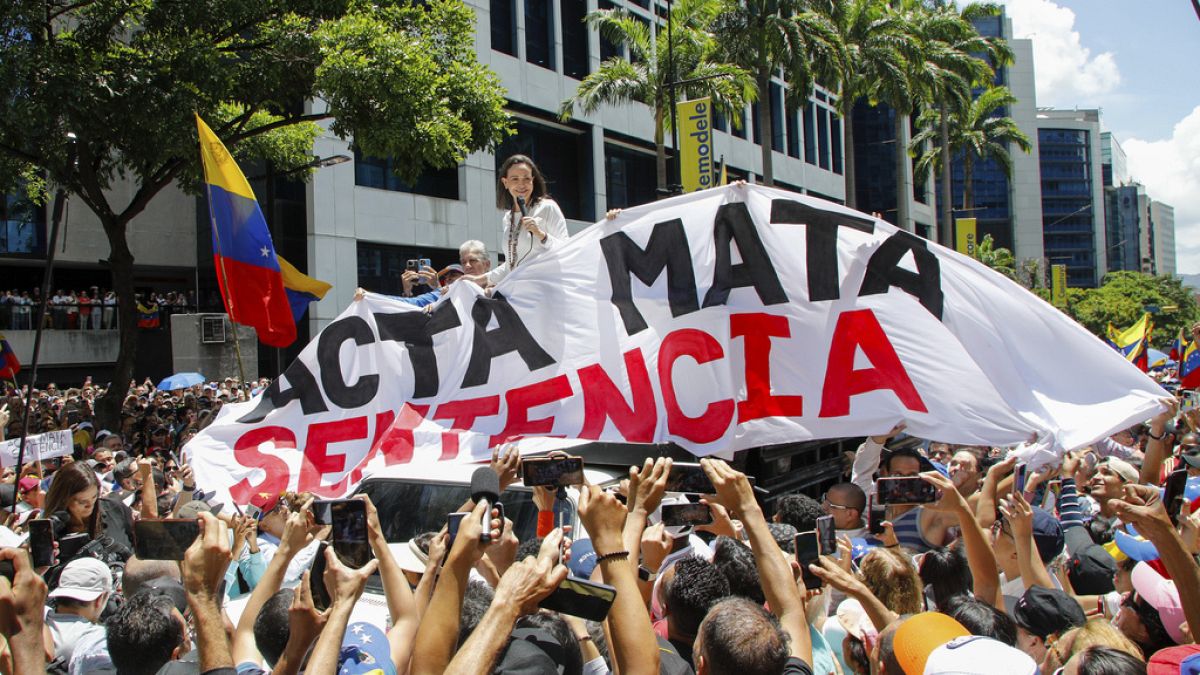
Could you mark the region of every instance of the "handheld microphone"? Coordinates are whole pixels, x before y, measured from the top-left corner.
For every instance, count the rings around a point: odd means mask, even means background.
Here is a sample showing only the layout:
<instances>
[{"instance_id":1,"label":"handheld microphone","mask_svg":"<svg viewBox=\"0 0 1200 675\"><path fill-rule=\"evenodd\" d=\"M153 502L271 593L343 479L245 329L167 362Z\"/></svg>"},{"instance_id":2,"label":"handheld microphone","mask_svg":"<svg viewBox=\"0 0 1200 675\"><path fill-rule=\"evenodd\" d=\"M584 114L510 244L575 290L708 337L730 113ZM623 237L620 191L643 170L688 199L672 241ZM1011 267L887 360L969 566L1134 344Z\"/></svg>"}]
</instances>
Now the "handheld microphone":
<instances>
[{"instance_id":1,"label":"handheld microphone","mask_svg":"<svg viewBox=\"0 0 1200 675\"><path fill-rule=\"evenodd\" d=\"M489 543L491 539L490 533L491 507L499 502L499 478L490 467L483 466L476 469L471 480L471 497L477 504L482 500L487 500L488 504L482 519L482 533L480 539L481 543Z\"/></svg>"},{"instance_id":2,"label":"handheld microphone","mask_svg":"<svg viewBox=\"0 0 1200 675\"><path fill-rule=\"evenodd\" d=\"M523 197L518 196L516 199L516 203L523 218L527 216L526 203Z\"/></svg>"}]
</instances>

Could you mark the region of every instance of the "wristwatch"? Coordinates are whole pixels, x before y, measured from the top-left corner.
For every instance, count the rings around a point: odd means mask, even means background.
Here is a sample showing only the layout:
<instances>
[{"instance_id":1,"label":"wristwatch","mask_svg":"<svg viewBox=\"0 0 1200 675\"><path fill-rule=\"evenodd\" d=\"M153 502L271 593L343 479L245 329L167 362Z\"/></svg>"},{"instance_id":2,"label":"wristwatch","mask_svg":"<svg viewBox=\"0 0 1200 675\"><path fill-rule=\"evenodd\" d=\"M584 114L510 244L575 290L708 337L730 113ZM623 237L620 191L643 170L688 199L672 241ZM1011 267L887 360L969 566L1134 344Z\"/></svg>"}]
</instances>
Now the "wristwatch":
<instances>
[{"instance_id":1,"label":"wristwatch","mask_svg":"<svg viewBox=\"0 0 1200 675\"><path fill-rule=\"evenodd\" d=\"M643 565L638 565L638 576L641 581L654 582L659 572L651 570Z\"/></svg>"}]
</instances>

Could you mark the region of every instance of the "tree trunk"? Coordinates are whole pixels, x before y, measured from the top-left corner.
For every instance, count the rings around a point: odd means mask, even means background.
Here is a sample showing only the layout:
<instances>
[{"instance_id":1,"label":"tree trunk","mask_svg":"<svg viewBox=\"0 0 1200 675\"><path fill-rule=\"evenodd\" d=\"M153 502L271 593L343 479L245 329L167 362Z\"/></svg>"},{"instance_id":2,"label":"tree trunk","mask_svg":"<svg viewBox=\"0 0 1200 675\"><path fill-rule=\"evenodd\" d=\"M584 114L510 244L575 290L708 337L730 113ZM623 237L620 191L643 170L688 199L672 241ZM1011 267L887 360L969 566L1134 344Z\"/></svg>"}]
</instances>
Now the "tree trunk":
<instances>
[{"instance_id":1,"label":"tree trunk","mask_svg":"<svg viewBox=\"0 0 1200 675\"><path fill-rule=\"evenodd\" d=\"M109 261L113 285L118 301L117 310L119 337L119 351L112 378L105 394L95 401L95 414L99 428L120 430L120 413L134 370L138 336L136 322L137 313L134 289L133 272L134 259L129 249L126 239L127 222L114 216L101 219L110 244Z\"/></svg>"},{"instance_id":2,"label":"tree trunk","mask_svg":"<svg viewBox=\"0 0 1200 675\"><path fill-rule=\"evenodd\" d=\"M908 117L899 110L894 108L894 131L895 137L894 152L896 179L896 226L905 231L914 231L910 213L910 206L913 190L907 150L907 145L904 140Z\"/></svg>"},{"instance_id":3,"label":"tree trunk","mask_svg":"<svg viewBox=\"0 0 1200 675\"><path fill-rule=\"evenodd\" d=\"M964 188L963 203L964 217L971 217L974 210L973 193L973 156L968 149L964 154Z\"/></svg>"},{"instance_id":4,"label":"tree trunk","mask_svg":"<svg viewBox=\"0 0 1200 675\"><path fill-rule=\"evenodd\" d=\"M664 137L662 100L660 96L658 100L659 104L655 113L655 130L654 139L656 147L656 163L657 187L660 195L665 194L668 182L667 173L667 162Z\"/></svg>"},{"instance_id":5,"label":"tree trunk","mask_svg":"<svg viewBox=\"0 0 1200 675\"><path fill-rule=\"evenodd\" d=\"M941 210L942 228L940 243L946 246L954 247L953 197L952 192L952 161L949 143L948 111L943 103L940 113L941 173L940 177L943 197L939 204Z\"/></svg>"},{"instance_id":6,"label":"tree trunk","mask_svg":"<svg viewBox=\"0 0 1200 675\"><path fill-rule=\"evenodd\" d=\"M773 137L774 133L772 116L773 110L770 94L770 71L760 70L757 82L759 90L759 97L757 103L761 145L763 184L767 186L773 186Z\"/></svg>"},{"instance_id":7,"label":"tree trunk","mask_svg":"<svg viewBox=\"0 0 1200 675\"><path fill-rule=\"evenodd\" d=\"M850 208L856 208L856 180L855 173L856 161L852 115L854 102L844 100L840 103L844 134L843 163L845 185L845 205Z\"/></svg>"}]
</instances>

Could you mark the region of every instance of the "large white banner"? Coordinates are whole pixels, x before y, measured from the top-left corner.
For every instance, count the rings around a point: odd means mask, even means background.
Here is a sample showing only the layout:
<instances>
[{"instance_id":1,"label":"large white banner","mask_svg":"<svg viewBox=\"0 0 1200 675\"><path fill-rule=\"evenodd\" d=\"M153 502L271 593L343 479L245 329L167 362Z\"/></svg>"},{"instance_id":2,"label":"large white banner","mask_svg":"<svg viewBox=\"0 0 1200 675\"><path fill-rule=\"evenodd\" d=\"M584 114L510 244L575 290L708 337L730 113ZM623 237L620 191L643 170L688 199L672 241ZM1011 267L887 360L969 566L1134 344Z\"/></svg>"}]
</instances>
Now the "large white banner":
<instances>
[{"instance_id":1,"label":"large white banner","mask_svg":"<svg viewBox=\"0 0 1200 675\"><path fill-rule=\"evenodd\" d=\"M521 437L542 436L639 442L676 441L698 455L730 455L738 450L772 443L882 433L903 419L913 435L955 443L1009 445L1037 437L1045 445L1075 448L1153 415L1166 392L1086 330L1028 291L972 259L833 203L773 189L742 185L713 189L627 210L614 220L598 222L560 247L521 265L488 296L471 282L456 283L430 312L368 294L323 330L270 388L249 402L226 406L215 422L190 442L185 450L204 488L228 489L239 502L258 492L306 489L325 496L343 495L375 469L397 463L482 460L493 445Z\"/></svg>"},{"instance_id":2,"label":"large white banner","mask_svg":"<svg viewBox=\"0 0 1200 675\"><path fill-rule=\"evenodd\" d=\"M23 459L25 463L34 462L71 455L73 451L73 439L71 430L60 430L28 436L26 440L25 453ZM7 467L16 466L20 447L20 438L0 442L0 466Z\"/></svg>"}]
</instances>

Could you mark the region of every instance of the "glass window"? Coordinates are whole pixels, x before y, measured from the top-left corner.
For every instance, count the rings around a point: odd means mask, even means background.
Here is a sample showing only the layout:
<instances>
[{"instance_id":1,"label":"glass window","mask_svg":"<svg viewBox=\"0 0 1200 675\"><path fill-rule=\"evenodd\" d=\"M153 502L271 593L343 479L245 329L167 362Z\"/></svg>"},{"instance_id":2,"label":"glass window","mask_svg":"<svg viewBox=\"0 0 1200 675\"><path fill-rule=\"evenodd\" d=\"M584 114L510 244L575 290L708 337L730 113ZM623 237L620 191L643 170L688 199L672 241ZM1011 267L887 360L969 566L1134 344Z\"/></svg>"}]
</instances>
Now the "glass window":
<instances>
[{"instance_id":1,"label":"glass window","mask_svg":"<svg viewBox=\"0 0 1200 675\"><path fill-rule=\"evenodd\" d=\"M616 57L620 57L624 54L622 47L608 40L601 33L600 40L600 59L603 61ZM617 7L611 0L600 0L597 7L602 10L611 10Z\"/></svg>"},{"instance_id":2,"label":"glass window","mask_svg":"<svg viewBox=\"0 0 1200 675\"><path fill-rule=\"evenodd\" d=\"M30 201L23 193L24 185L18 185L16 193L5 195L4 200L0 202L0 254L45 255L45 241L46 209Z\"/></svg>"},{"instance_id":3,"label":"glass window","mask_svg":"<svg viewBox=\"0 0 1200 675\"><path fill-rule=\"evenodd\" d=\"M458 167L433 170L427 170L415 183L409 184L394 174L395 160L365 156L355 149L355 184L360 186L455 200L459 199L459 176Z\"/></svg>"},{"instance_id":4,"label":"glass window","mask_svg":"<svg viewBox=\"0 0 1200 675\"><path fill-rule=\"evenodd\" d=\"M584 19L586 12L586 2L572 2L568 0L561 3L561 24L563 59L563 74L578 80L584 79L590 73L588 47L589 43L587 29Z\"/></svg>"},{"instance_id":5,"label":"glass window","mask_svg":"<svg viewBox=\"0 0 1200 675\"><path fill-rule=\"evenodd\" d=\"M835 114L831 114L830 119L830 138L832 146L832 171L839 175L843 173L843 142L842 125L840 117Z\"/></svg>"},{"instance_id":6,"label":"glass window","mask_svg":"<svg viewBox=\"0 0 1200 675\"><path fill-rule=\"evenodd\" d=\"M785 151L784 144L783 97L781 86L772 82L769 88L770 94L770 109L772 128L772 146L773 150L781 153Z\"/></svg>"},{"instance_id":7,"label":"glass window","mask_svg":"<svg viewBox=\"0 0 1200 675\"><path fill-rule=\"evenodd\" d=\"M526 61L551 70L555 70L554 53L553 12L551 0L525 0L525 37Z\"/></svg>"},{"instance_id":8,"label":"glass window","mask_svg":"<svg viewBox=\"0 0 1200 675\"><path fill-rule=\"evenodd\" d=\"M450 264L459 262L457 249L426 248L413 246L401 246L368 242L359 240L357 246L358 286L374 292L391 295L400 295L404 292L401 279L409 261L429 257L435 269L440 269ZM415 290L426 293L428 289L419 288Z\"/></svg>"},{"instance_id":9,"label":"glass window","mask_svg":"<svg viewBox=\"0 0 1200 675\"><path fill-rule=\"evenodd\" d=\"M738 111L736 116L737 122L735 126L731 129L731 134L738 138L745 139L747 138L746 130L746 122L744 110Z\"/></svg>"},{"instance_id":10,"label":"glass window","mask_svg":"<svg viewBox=\"0 0 1200 675\"><path fill-rule=\"evenodd\" d=\"M787 111L786 118L787 154L792 157L800 158L800 151L799 114L798 109L791 109Z\"/></svg>"},{"instance_id":11,"label":"glass window","mask_svg":"<svg viewBox=\"0 0 1200 675\"><path fill-rule=\"evenodd\" d=\"M490 0L490 29L492 49L514 56L517 54L516 47L516 21L515 0Z\"/></svg>"},{"instance_id":12,"label":"glass window","mask_svg":"<svg viewBox=\"0 0 1200 675\"><path fill-rule=\"evenodd\" d=\"M818 126L817 137L819 153L818 158L818 163L820 168L828 170L830 166L829 123L829 110L823 107L817 107L817 120Z\"/></svg>"},{"instance_id":13,"label":"glass window","mask_svg":"<svg viewBox=\"0 0 1200 675\"><path fill-rule=\"evenodd\" d=\"M606 144L605 149L605 166L608 209L627 208L654 201L656 197L657 176L655 156L651 153L642 153L624 147Z\"/></svg>"},{"instance_id":14,"label":"glass window","mask_svg":"<svg viewBox=\"0 0 1200 675\"><path fill-rule=\"evenodd\" d=\"M751 115L752 137L754 143L758 145L762 144L759 120L759 105L757 101L750 106Z\"/></svg>"},{"instance_id":15,"label":"glass window","mask_svg":"<svg viewBox=\"0 0 1200 675\"><path fill-rule=\"evenodd\" d=\"M361 492L369 495L376 508L385 539L392 543L405 542L422 533L439 530L445 525L448 514L457 510L472 495L469 486L462 485L387 479L364 482ZM500 496L505 508L505 516L513 522L513 533L523 540L536 537L537 521L537 507L533 504L531 491L527 489L508 489Z\"/></svg>"},{"instance_id":16,"label":"glass window","mask_svg":"<svg viewBox=\"0 0 1200 675\"><path fill-rule=\"evenodd\" d=\"M807 163L815 165L817 162L817 151L815 121L815 104L809 101L804 110L804 156Z\"/></svg>"}]
</instances>

